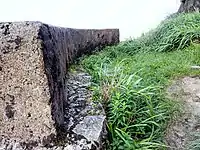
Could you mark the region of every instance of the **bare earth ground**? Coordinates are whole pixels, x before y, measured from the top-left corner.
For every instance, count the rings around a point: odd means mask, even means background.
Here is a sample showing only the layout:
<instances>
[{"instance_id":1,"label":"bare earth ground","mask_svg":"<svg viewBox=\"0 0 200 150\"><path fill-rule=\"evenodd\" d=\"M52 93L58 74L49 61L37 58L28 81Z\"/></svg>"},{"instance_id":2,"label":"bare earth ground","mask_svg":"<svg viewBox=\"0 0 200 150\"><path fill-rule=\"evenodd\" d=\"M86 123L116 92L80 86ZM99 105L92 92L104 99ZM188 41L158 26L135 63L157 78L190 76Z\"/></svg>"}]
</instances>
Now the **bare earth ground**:
<instances>
[{"instance_id":1,"label":"bare earth ground","mask_svg":"<svg viewBox=\"0 0 200 150\"><path fill-rule=\"evenodd\" d=\"M166 141L169 146L170 146L169 150L200 150L200 77L185 77L176 81L168 88L167 92L170 98L181 101L183 105L183 111L180 116L176 117L177 119L171 123L166 134Z\"/></svg>"}]
</instances>

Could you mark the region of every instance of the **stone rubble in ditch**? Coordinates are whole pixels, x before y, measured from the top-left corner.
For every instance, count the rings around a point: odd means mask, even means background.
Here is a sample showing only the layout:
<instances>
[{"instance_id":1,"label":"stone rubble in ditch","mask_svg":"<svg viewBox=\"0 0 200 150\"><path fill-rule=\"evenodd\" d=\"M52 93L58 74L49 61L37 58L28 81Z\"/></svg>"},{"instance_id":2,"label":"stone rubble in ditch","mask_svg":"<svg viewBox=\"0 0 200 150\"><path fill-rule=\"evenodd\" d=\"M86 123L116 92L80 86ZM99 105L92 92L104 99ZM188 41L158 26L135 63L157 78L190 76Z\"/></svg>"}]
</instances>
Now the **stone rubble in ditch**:
<instances>
[{"instance_id":1,"label":"stone rubble in ditch","mask_svg":"<svg viewBox=\"0 0 200 150\"><path fill-rule=\"evenodd\" d=\"M106 119L104 110L101 104L97 102L92 102L92 96L91 92L89 88L91 84L91 76L90 76L86 73L84 73L79 71L69 72L67 79L66 84L67 95L68 99L66 103L65 109L65 113L66 129L70 134L67 136L73 136L75 140L74 140L66 146L64 150L88 150L92 149L99 150L103 148L106 132L105 119Z\"/></svg>"}]
</instances>

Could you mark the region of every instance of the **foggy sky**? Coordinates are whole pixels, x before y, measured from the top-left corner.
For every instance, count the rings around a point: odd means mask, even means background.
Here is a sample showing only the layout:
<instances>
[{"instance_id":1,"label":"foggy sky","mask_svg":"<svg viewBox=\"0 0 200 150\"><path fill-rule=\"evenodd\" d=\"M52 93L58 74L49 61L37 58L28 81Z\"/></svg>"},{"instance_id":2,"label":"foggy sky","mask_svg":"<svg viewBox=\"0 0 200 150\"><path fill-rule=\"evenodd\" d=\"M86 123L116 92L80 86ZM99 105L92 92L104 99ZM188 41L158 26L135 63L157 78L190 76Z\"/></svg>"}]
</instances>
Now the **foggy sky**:
<instances>
[{"instance_id":1,"label":"foggy sky","mask_svg":"<svg viewBox=\"0 0 200 150\"><path fill-rule=\"evenodd\" d=\"M121 39L123 40L130 37L130 36L134 37L138 36L142 33L147 31L152 28L156 27L156 25L168 15L172 13L177 11L180 4L179 0L0 0L0 22L11 21L41 21L53 25L65 27L80 28L119 28L120 30Z\"/></svg>"}]
</instances>

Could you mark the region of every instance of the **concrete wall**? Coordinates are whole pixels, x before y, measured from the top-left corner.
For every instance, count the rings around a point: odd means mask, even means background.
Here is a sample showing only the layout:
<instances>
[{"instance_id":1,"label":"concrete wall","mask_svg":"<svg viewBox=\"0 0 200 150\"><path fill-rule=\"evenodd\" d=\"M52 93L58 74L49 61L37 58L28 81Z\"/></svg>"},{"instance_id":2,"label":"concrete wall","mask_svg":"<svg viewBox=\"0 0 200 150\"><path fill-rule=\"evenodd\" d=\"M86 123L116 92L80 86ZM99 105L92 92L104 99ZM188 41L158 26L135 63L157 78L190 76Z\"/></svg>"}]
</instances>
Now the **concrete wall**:
<instances>
[{"instance_id":1,"label":"concrete wall","mask_svg":"<svg viewBox=\"0 0 200 150\"><path fill-rule=\"evenodd\" d=\"M96 48L101 48L108 45L118 44L119 40L119 29L95 30L85 30L54 27L38 22L15 22L13 23L0 23L0 141L3 139L16 140L22 144L49 145L56 137L57 132L62 126L64 122L63 113L63 104L66 100L65 85L65 76L68 68L75 58L92 51Z\"/></svg>"}]
</instances>

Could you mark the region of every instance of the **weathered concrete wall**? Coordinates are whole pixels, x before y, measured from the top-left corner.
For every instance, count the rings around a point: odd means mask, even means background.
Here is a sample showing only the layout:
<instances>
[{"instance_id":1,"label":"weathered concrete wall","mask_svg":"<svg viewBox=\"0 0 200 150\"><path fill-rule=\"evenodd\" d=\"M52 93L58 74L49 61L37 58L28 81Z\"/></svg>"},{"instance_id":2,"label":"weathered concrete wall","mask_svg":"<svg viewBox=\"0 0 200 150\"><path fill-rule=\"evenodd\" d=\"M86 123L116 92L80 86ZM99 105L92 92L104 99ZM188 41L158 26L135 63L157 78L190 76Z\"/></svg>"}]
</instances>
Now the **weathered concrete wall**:
<instances>
[{"instance_id":1,"label":"weathered concrete wall","mask_svg":"<svg viewBox=\"0 0 200 150\"><path fill-rule=\"evenodd\" d=\"M96 48L119 43L119 29L97 30L84 30L65 28L54 27L38 22L16 22L14 23L0 23L0 141L3 139L13 139L21 143L28 144L39 144L46 145L50 144L56 135L56 131L63 127L62 126L64 122L63 109L63 103L66 99L65 86L65 77L68 66L72 63L74 59L82 54L91 52Z\"/></svg>"},{"instance_id":2,"label":"weathered concrete wall","mask_svg":"<svg viewBox=\"0 0 200 150\"><path fill-rule=\"evenodd\" d=\"M178 11L180 13L196 12L200 12L200 0L181 0L181 4Z\"/></svg>"}]
</instances>

